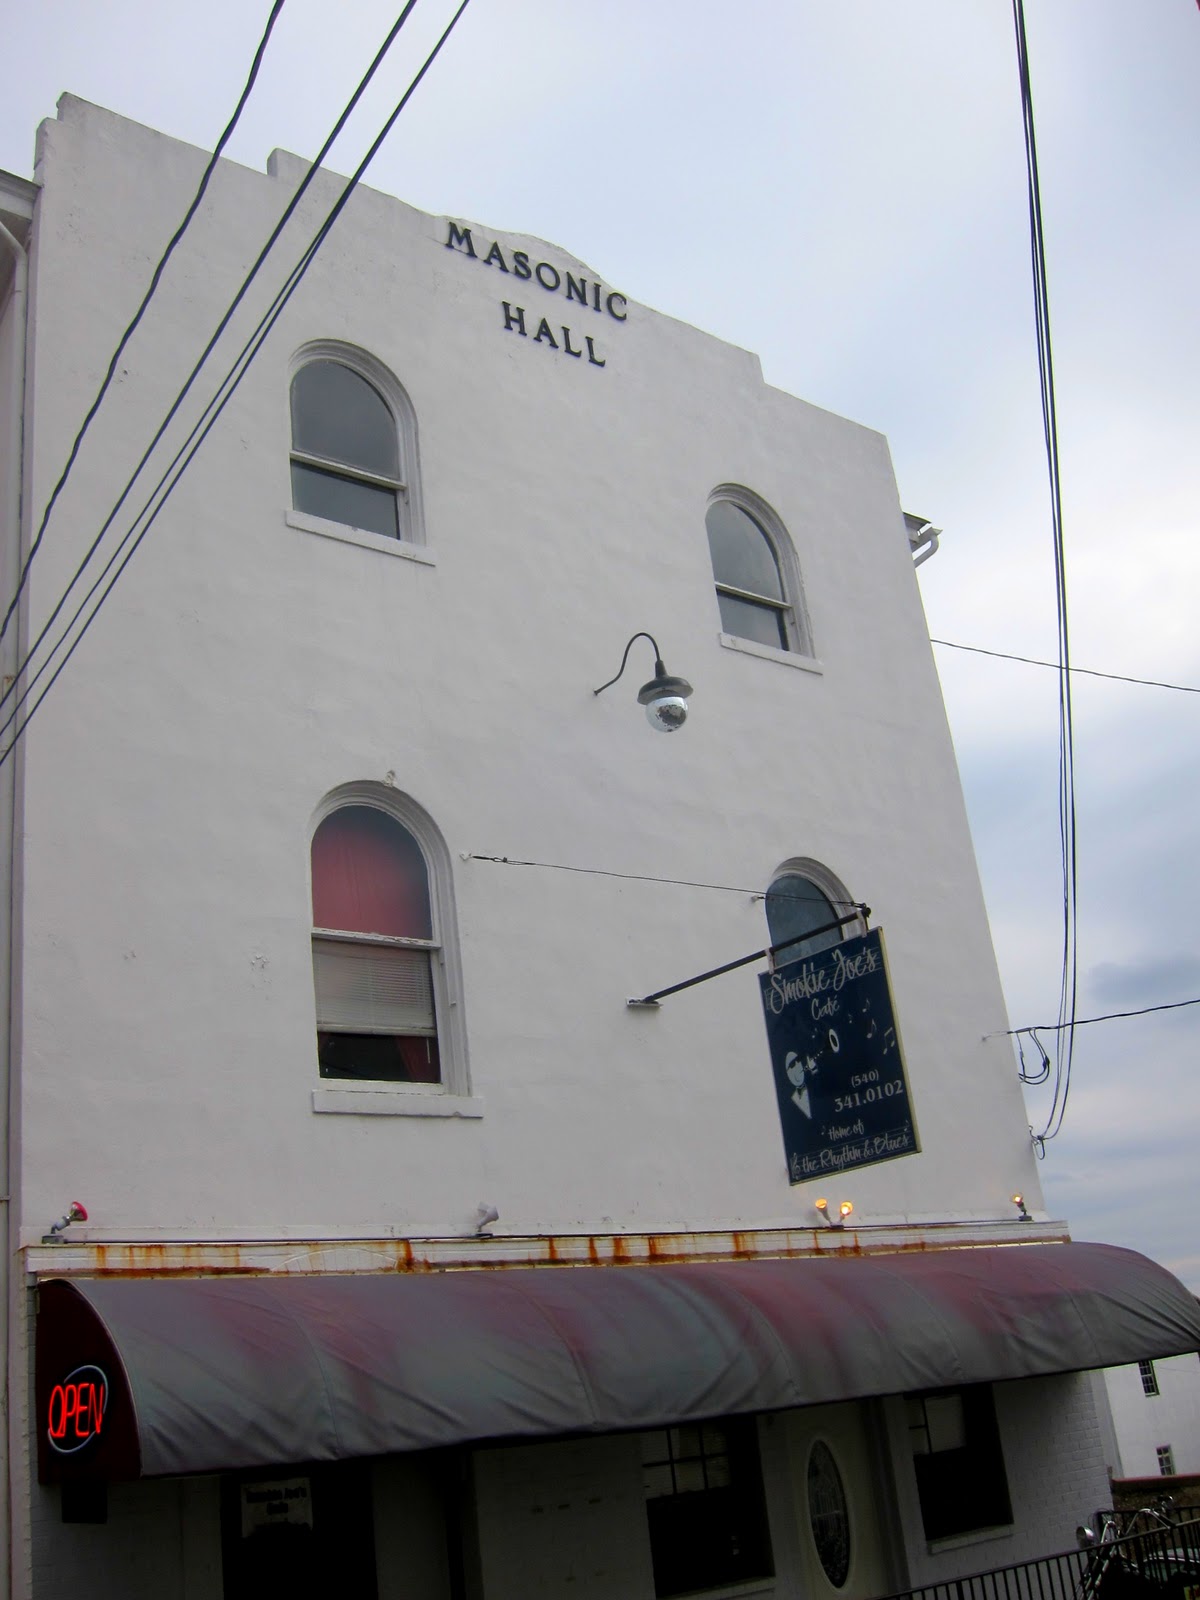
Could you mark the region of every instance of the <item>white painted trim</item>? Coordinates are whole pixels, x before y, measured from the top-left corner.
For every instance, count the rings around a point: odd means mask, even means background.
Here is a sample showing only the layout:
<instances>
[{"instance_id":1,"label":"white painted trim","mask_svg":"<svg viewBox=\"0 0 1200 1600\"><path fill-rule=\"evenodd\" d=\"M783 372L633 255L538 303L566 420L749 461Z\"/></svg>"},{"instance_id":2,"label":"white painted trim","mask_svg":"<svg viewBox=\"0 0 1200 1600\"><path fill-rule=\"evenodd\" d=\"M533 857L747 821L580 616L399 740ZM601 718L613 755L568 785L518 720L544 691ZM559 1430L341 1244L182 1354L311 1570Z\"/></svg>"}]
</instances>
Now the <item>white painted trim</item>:
<instances>
[{"instance_id":1,"label":"white painted trim","mask_svg":"<svg viewBox=\"0 0 1200 1600\"><path fill-rule=\"evenodd\" d=\"M295 351L290 361L286 402L288 406L288 439L292 439L290 408L291 385L298 371L307 364L320 360L337 362L356 373L375 389L391 413L396 429L399 451L400 478L405 488L398 501L406 536L401 542L411 547L425 545L425 533L416 412L407 393L391 371L367 350L335 340L318 339L308 342Z\"/></svg>"},{"instance_id":2,"label":"white painted trim","mask_svg":"<svg viewBox=\"0 0 1200 1600\"><path fill-rule=\"evenodd\" d=\"M780 864L771 875L767 891L782 875L795 874L808 879L832 904L838 917L844 915L860 902L853 897L841 878L823 863L813 858L794 856ZM843 939L853 938L867 931L866 924L860 919L856 924L847 924L842 934Z\"/></svg>"},{"instance_id":3,"label":"white painted trim","mask_svg":"<svg viewBox=\"0 0 1200 1600\"><path fill-rule=\"evenodd\" d=\"M716 503L726 501L738 507L758 525L772 549L778 565L788 612L785 625L788 641L788 651L753 645L753 641L739 641L739 646L753 646L746 653L756 654L769 649L773 658L800 657L802 662L812 663L815 657L812 629L805 598L802 572L794 544L781 517L762 497L744 485L728 482L717 485L710 493L705 506L706 513Z\"/></svg>"},{"instance_id":4,"label":"white painted trim","mask_svg":"<svg viewBox=\"0 0 1200 1600\"><path fill-rule=\"evenodd\" d=\"M926 1550L931 1555L948 1552L981 1544L1012 1538L1015 1531L1015 1524L1002 1524L974 1530L932 1541L926 1541Z\"/></svg>"},{"instance_id":5,"label":"white painted trim","mask_svg":"<svg viewBox=\"0 0 1200 1600\"><path fill-rule=\"evenodd\" d=\"M436 566L436 557L425 548L405 540L377 534L289 508L283 517L287 526L300 530L432 567Z\"/></svg>"},{"instance_id":6,"label":"white painted trim","mask_svg":"<svg viewBox=\"0 0 1200 1600\"><path fill-rule=\"evenodd\" d=\"M799 654L722 632L718 634L718 642L725 648L819 675L824 673L823 663L814 657Z\"/></svg>"},{"instance_id":7,"label":"white painted trim","mask_svg":"<svg viewBox=\"0 0 1200 1600\"><path fill-rule=\"evenodd\" d=\"M317 1088L312 1091L312 1108L315 1113L432 1117L474 1119L483 1117L484 1103L481 1098L442 1091L429 1093L409 1085L364 1084L360 1085L343 1084L336 1089Z\"/></svg>"}]
</instances>

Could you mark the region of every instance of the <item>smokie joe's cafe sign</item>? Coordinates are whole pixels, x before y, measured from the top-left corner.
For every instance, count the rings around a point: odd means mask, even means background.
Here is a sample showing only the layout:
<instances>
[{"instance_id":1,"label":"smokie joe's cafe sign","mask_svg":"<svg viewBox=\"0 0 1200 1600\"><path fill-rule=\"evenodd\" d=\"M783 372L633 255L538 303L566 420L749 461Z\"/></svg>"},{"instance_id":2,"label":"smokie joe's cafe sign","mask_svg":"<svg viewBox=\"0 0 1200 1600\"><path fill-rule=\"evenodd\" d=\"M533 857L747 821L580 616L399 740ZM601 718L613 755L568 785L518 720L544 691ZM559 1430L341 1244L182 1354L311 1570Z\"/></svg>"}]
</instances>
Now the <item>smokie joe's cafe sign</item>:
<instances>
[{"instance_id":1,"label":"smokie joe's cafe sign","mask_svg":"<svg viewBox=\"0 0 1200 1600\"><path fill-rule=\"evenodd\" d=\"M823 952L796 960L759 976L790 1183L796 1184L919 1151L890 993L881 930L876 929Z\"/></svg>"},{"instance_id":2,"label":"smokie joe's cafe sign","mask_svg":"<svg viewBox=\"0 0 1200 1600\"><path fill-rule=\"evenodd\" d=\"M527 251L503 248L495 239L488 244L474 239L471 229L450 221L445 246L475 261L498 276L508 297L498 301L503 331L591 367L603 368L607 363L601 352L601 329L627 320L627 297L609 289L598 280L566 271L547 261L532 262ZM558 303L553 305L543 300L543 293L557 297Z\"/></svg>"}]
</instances>

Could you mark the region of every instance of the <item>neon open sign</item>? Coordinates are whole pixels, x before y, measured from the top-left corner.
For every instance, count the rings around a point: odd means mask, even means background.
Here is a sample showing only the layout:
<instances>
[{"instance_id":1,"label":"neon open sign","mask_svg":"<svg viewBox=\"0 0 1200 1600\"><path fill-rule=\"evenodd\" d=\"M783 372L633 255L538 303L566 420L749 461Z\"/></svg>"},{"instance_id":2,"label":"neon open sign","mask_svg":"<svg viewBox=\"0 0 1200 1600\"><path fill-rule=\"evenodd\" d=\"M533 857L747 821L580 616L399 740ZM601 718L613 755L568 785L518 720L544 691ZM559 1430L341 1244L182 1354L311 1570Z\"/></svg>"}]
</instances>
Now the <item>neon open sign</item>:
<instances>
[{"instance_id":1,"label":"neon open sign","mask_svg":"<svg viewBox=\"0 0 1200 1600\"><path fill-rule=\"evenodd\" d=\"M108 1394L108 1380L101 1369L93 1365L85 1365L76 1369L62 1382L55 1385L50 1395L48 1407L48 1436L51 1447L60 1454L72 1454L84 1448L101 1434Z\"/></svg>"}]
</instances>

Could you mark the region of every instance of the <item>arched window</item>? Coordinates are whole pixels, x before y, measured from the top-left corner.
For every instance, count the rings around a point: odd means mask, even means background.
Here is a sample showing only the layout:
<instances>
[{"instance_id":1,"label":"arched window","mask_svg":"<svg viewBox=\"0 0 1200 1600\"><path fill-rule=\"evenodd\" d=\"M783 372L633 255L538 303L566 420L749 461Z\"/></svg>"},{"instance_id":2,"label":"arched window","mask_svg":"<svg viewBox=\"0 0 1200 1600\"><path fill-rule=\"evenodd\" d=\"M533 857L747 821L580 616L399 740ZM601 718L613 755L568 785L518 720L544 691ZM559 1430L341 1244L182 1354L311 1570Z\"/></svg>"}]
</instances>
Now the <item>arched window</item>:
<instances>
[{"instance_id":1,"label":"arched window","mask_svg":"<svg viewBox=\"0 0 1200 1600\"><path fill-rule=\"evenodd\" d=\"M705 520L723 632L760 645L812 655L799 590L799 575L785 529L770 508L751 492L734 485L723 485L711 494Z\"/></svg>"},{"instance_id":2,"label":"arched window","mask_svg":"<svg viewBox=\"0 0 1200 1600\"><path fill-rule=\"evenodd\" d=\"M313 956L320 1074L324 1077L432 1084L442 1082L438 1021L438 997L441 948L428 864L418 839L394 816L371 804L349 803L332 810L317 828L312 841Z\"/></svg>"},{"instance_id":3,"label":"arched window","mask_svg":"<svg viewBox=\"0 0 1200 1600\"><path fill-rule=\"evenodd\" d=\"M293 504L296 511L391 538L416 541L417 533L412 477L415 463L415 427L411 411L395 383L387 384L391 398L385 398L382 369L362 355L353 362L335 346L336 354L312 353L296 371L291 382L291 469ZM370 378L359 367L371 369Z\"/></svg>"},{"instance_id":4,"label":"arched window","mask_svg":"<svg viewBox=\"0 0 1200 1600\"><path fill-rule=\"evenodd\" d=\"M771 946L777 946L774 959L777 966L826 950L864 930L856 920L838 928L828 926L853 912L855 904L839 881L816 862L799 860L785 864L774 877L766 896L766 910Z\"/></svg>"}]
</instances>

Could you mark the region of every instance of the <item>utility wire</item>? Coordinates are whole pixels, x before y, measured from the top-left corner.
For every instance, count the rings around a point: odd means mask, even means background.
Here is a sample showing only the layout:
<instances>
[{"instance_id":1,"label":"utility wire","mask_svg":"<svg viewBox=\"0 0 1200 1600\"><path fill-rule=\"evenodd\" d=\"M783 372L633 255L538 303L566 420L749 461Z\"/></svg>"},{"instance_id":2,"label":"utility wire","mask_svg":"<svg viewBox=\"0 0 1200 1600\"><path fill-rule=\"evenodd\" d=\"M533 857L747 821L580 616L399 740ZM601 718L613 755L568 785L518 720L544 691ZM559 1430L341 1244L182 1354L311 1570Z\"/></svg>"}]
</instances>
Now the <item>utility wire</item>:
<instances>
[{"instance_id":1,"label":"utility wire","mask_svg":"<svg viewBox=\"0 0 1200 1600\"><path fill-rule=\"evenodd\" d=\"M1152 680L1139 677L1073 666L1066 669L1074 675L1085 675L1139 685L1159 687L1180 691L1200 694L1200 687L1183 685L1162 680ZM1061 664L1016 654L939 639L931 638L931 644L984 655L996 658L1049 668L1057 672L1063 671Z\"/></svg>"},{"instance_id":2,"label":"utility wire","mask_svg":"<svg viewBox=\"0 0 1200 1600\"><path fill-rule=\"evenodd\" d=\"M305 250L269 309L234 362L213 399L130 526L54 648L56 652L126 546L130 546L95 605L38 698L0 754L0 765L9 758L26 727L48 694L135 553L175 487L242 380L249 367L387 135L446 42L470 0L463 0L341 193L311 244ZM165 490L135 538L134 531L161 488ZM33 686L32 681L2 728L9 727ZM401 23L416 2L411 0L401 19Z\"/></svg>"},{"instance_id":3,"label":"utility wire","mask_svg":"<svg viewBox=\"0 0 1200 1600\"><path fill-rule=\"evenodd\" d=\"M1067 1027L1077 1027L1105 1021L1139 1016L1188 1007L1200 1004L1200 997L1160 1004L1083 1018L1076 1018L1067 1023L1046 1024L1015 1029L1004 1030L1003 1035L995 1034L986 1037L1010 1036L1017 1037L1023 1035L1034 1036L1039 1033L1055 1032Z\"/></svg>"},{"instance_id":4,"label":"utility wire","mask_svg":"<svg viewBox=\"0 0 1200 1600\"><path fill-rule=\"evenodd\" d=\"M272 30L284 4L284 0L275 0L245 83L232 115L217 142L192 201L154 269L149 285L134 315L121 336L100 386L73 441L67 460L46 505L35 537L20 571L16 587L0 625L0 639L6 633L27 581L31 565L40 547L55 505L68 479L87 432L109 388L119 361L155 293L170 258L198 210L221 155L234 131L256 80Z\"/></svg>"},{"instance_id":5,"label":"utility wire","mask_svg":"<svg viewBox=\"0 0 1200 1600\"><path fill-rule=\"evenodd\" d=\"M1056 1060L1051 1108L1043 1131L1033 1137L1039 1149L1060 1130L1069 1097L1078 983L1077 911L1078 903L1073 727L1069 628L1055 394L1044 241L1033 107L1023 0L1013 0L1013 5L1027 174L1031 257L1034 292L1036 338L1050 494L1059 664L1059 819L1062 874L1062 959L1058 1022L1054 1031Z\"/></svg>"},{"instance_id":6,"label":"utility wire","mask_svg":"<svg viewBox=\"0 0 1200 1600\"><path fill-rule=\"evenodd\" d=\"M408 0L350 99L272 231L140 459L33 644L29 646L8 687L0 695L0 706L15 693L24 673L53 626L75 586L98 549L147 462L179 410L203 366L240 305L269 254L321 168L321 164L341 132L417 2ZM11 726L21 705L48 664L48 660L30 683L25 686L7 720L0 727L1 734ZM62 645L79 611L50 652L50 660ZM153 495L165 480L160 479ZM7 751L0 753L1 762Z\"/></svg>"}]
</instances>

